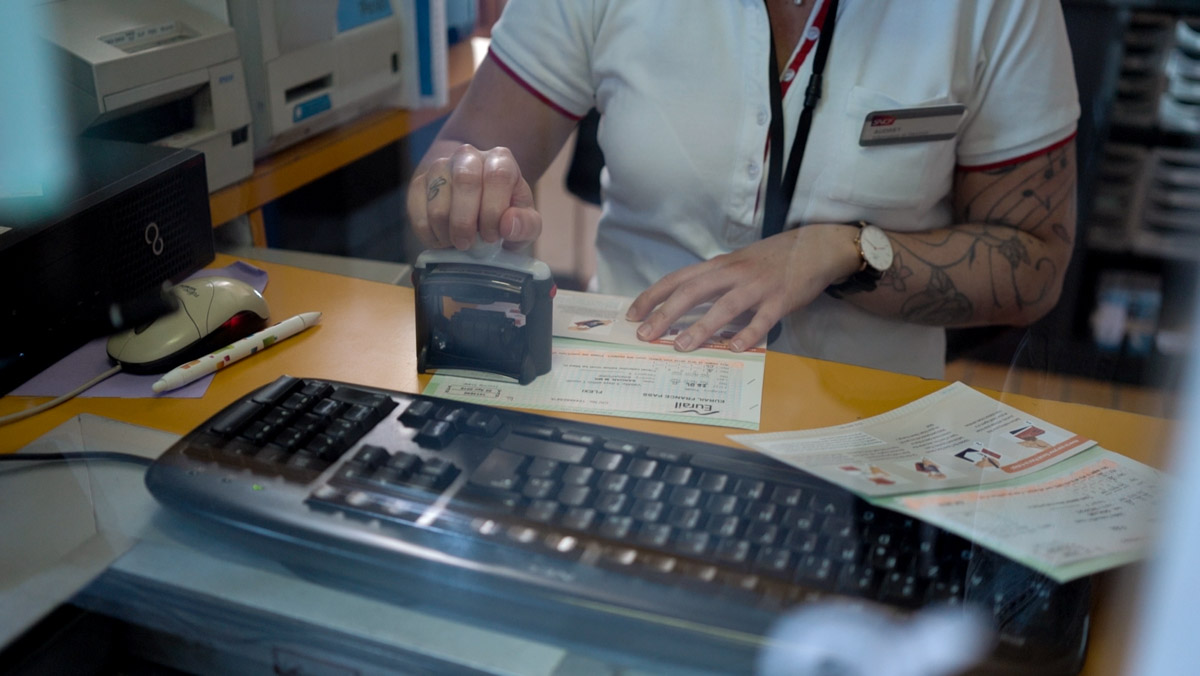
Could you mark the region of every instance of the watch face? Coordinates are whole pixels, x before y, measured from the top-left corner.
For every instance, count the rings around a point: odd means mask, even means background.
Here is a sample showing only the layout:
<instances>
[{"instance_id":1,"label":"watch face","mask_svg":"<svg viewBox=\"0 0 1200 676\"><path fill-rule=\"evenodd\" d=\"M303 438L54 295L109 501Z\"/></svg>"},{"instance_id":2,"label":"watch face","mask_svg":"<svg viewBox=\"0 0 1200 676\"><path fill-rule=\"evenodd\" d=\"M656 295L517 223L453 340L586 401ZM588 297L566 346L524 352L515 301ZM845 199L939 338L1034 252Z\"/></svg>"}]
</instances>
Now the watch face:
<instances>
[{"instance_id":1,"label":"watch face","mask_svg":"<svg viewBox=\"0 0 1200 676\"><path fill-rule=\"evenodd\" d=\"M887 235L882 229L872 225L864 225L860 233L860 245L863 257L870 267L882 273L891 267L893 260L893 248Z\"/></svg>"}]
</instances>

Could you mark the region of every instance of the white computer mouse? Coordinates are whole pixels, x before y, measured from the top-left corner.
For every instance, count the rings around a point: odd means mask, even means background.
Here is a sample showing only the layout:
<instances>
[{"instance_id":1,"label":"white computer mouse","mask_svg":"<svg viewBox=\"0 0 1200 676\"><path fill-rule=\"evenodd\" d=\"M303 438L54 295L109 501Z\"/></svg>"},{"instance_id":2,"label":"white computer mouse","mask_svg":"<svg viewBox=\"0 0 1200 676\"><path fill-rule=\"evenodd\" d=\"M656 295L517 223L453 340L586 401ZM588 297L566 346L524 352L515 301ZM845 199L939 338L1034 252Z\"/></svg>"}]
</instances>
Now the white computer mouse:
<instances>
[{"instance_id":1,"label":"white computer mouse","mask_svg":"<svg viewBox=\"0 0 1200 676\"><path fill-rule=\"evenodd\" d=\"M163 373L181 364L208 354L265 327L269 314L266 300L253 286L236 279L215 276L191 279L175 286L172 290L180 305L177 310L162 316L150 323L113 334L106 343L109 358L121 365L123 372L139 374Z\"/></svg>"}]
</instances>

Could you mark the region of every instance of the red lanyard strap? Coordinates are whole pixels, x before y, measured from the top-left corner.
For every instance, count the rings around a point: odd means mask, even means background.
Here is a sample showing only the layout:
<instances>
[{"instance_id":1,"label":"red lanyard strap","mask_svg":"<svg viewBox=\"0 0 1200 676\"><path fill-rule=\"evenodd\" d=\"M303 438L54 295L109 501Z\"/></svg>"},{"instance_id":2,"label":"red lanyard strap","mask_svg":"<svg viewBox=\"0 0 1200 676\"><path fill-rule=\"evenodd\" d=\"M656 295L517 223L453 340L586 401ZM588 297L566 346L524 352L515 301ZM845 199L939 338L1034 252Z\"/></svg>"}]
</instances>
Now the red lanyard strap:
<instances>
[{"instance_id":1,"label":"red lanyard strap","mask_svg":"<svg viewBox=\"0 0 1200 676\"><path fill-rule=\"evenodd\" d=\"M782 159L784 143L782 92L779 80L780 75L776 54L773 32L771 36L769 81L771 101L770 146L766 199L762 232L763 239L782 232L793 195L811 127L814 110L821 95L823 73L832 41L836 19L838 0L828 0L825 20L819 35L810 78L807 87L794 141L789 154L786 172L782 171Z\"/></svg>"}]
</instances>

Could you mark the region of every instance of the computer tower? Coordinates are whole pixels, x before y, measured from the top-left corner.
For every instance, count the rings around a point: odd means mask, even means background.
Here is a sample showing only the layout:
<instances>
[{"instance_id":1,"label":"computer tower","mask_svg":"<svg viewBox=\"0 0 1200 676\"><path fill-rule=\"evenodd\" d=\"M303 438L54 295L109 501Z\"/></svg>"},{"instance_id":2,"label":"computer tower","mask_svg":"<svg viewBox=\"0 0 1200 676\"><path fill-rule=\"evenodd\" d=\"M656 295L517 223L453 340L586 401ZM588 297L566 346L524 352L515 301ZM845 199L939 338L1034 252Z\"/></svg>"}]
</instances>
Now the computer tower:
<instances>
[{"instance_id":1,"label":"computer tower","mask_svg":"<svg viewBox=\"0 0 1200 676\"><path fill-rule=\"evenodd\" d=\"M167 309L162 299L164 284L178 281L212 261L215 255L203 153L193 150L84 138L76 140L76 173L63 197L34 196L0 197L0 346L0 394L4 394L90 340L151 318L153 312Z\"/></svg>"}]
</instances>

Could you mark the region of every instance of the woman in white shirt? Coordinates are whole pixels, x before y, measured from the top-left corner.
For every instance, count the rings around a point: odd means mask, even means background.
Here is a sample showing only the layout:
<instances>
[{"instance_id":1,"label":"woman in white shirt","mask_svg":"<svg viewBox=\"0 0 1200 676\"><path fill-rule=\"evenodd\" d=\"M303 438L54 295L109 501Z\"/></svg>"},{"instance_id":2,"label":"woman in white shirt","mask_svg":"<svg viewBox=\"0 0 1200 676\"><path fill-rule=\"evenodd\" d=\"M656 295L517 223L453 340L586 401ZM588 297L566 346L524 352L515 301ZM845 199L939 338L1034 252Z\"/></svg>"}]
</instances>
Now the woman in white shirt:
<instances>
[{"instance_id":1,"label":"woman in white shirt","mask_svg":"<svg viewBox=\"0 0 1200 676\"><path fill-rule=\"evenodd\" d=\"M706 316L676 337L676 349L690 350L731 319L748 312L752 321L733 340L735 350L751 347L779 322L783 332L771 349L932 377L944 374L944 326L1025 325L1046 314L1057 301L1074 239L1074 138L1079 106L1061 6L1049 0L839 0L510 0L493 33L490 55L422 162L409 189L408 210L415 232L427 246L466 248L478 236L518 248L536 239L543 225L530 190L583 115L594 106L601 114L603 212L597 237L599 291L637 297L629 315L644 339L655 339L690 308L712 301ZM804 141L793 188L783 178L798 135ZM809 133L798 132L808 88L815 88Z\"/></svg>"}]
</instances>

